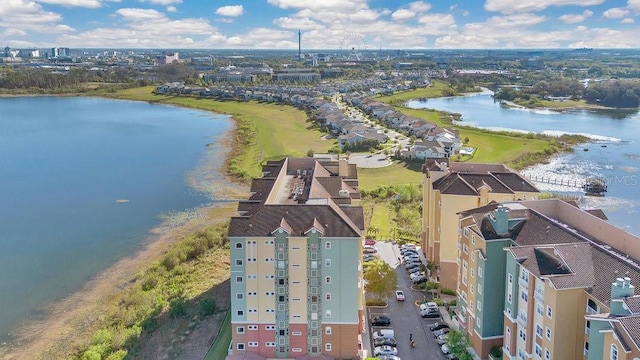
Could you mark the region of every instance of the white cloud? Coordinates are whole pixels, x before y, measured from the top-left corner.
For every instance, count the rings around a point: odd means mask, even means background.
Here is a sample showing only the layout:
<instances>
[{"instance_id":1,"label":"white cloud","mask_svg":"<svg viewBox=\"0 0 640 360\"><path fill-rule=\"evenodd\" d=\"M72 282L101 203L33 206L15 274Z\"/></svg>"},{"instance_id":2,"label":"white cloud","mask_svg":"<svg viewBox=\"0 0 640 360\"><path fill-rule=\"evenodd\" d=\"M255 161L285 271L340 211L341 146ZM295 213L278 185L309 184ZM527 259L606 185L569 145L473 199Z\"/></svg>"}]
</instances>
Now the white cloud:
<instances>
[{"instance_id":1,"label":"white cloud","mask_svg":"<svg viewBox=\"0 0 640 360\"><path fill-rule=\"evenodd\" d=\"M431 9L431 5L422 1L414 1L416 2L409 3L407 7L404 7L397 10L392 14L392 19L397 21L409 19L413 18L423 13L427 12Z\"/></svg>"},{"instance_id":2,"label":"white cloud","mask_svg":"<svg viewBox=\"0 0 640 360\"><path fill-rule=\"evenodd\" d=\"M632 10L640 11L640 0L628 0L627 5L628 8Z\"/></svg>"},{"instance_id":3,"label":"white cloud","mask_svg":"<svg viewBox=\"0 0 640 360\"><path fill-rule=\"evenodd\" d=\"M102 6L100 0L35 0L41 3L44 3L53 5L70 6L92 8L98 8Z\"/></svg>"},{"instance_id":4,"label":"white cloud","mask_svg":"<svg viewBox=\"0 0 640 360\"><path fill-rule=\"evenodd\" d=\"M150 4L158 5L167 6L175 4L181 4L183 0L148 0Z\"/></svg>"},{"instance_id":5,"label":"white cloud","mask_svg":"<svg viewBox=\"0 0 640 360\"><path fill-rule=\"evenodd\" d=\"M369 8L366 4L368 0L267 0L268 4L276 6L282 9L308 9L312 11L322 11L320 10L338 12L354 12L359 10Z\"/></svg>"},{"instance_id":6,"label":"white cloud","mask_svg":"<svg viewBox=\"0 0 640 360\"><path fill-rule=\"evenodd\" d=\"M316 30L323 29L327 28L323 25L319 24L313 20L308 17L279 17L281 18L274 19L273 23L278 26L285 29Z\"/></svg>"},{"instance_id":7,"label":"white cloud","mask_svg":"<svg viewBox=\"0 0 640 360\"><path fill-rule=\"evenodd\" d=\"M168 11L166 12L170 12L173 13L177 12L177 8L174 6L168 6L166 10Z\"/></svg>"},{"instance_id":8,"label":"white cloud","mask_svg":"<svg viewBox=\"0 0 640 360\"><path fill-rule=\"evenodd\" d=\"M290 31L285 31L266 28L256 28L245 34L231 37L227 41L227 45L230 47L247 47L263 49L280 48L292 48L297 47L297 34Z\"/></svg>"},{"instance_id":9,"label":"white cloud","mask_svg":"<svg viewBox=\"0 0 640 360\"><path fill-rule=\"evenodd\" d=\"M153 9L128 8L127 8L122 8L114 12L127 20L138 21L145 20L160 19L166 16L162 13Z\"/></svg>"},{"instance_id":10,"label":"white cloud","mask_svg":"<svg viewBox=\"0 0 640 360\"><path fill-rule=\"evenodd\" d=\"M518 1L510 0L486 0L484 7L487 11L501 12L502 13L509 14L521 12L535 12L543 10L551 6L563 6L567 5L584 6L598 5L603 3L606 0L516 0Z\"/></svg>"},{"instance_id":11,"label":"white cloud","mask_svg":"<svg viewBox=\"0 0 640 360\"><path fill-rule=\"evenodd\" d=\"M594 13L590 10L586 10L581 14L566 14L559 17L558 19L564 23L569 24L579 23L585 21L589 16L590 18L593 14Z\"/></svg>"},{"instance_id":12,"label":"white cloud","mask_svg":"<svg viewBox=\"0 0 640 360\"><path fill-rule=\"evenodd\" d=\"M223 16L235 17L243 15L244 11L243 5L233 5L229 6L225 6L218 8L215 12L215 14Z\"/></svg>"},{"instance_id":13,"label":"white cloud","mask_svg":"<svg viewBox=\"0 0 640 360\"><path fill-rule=\"evenodd\" d=\"M424 34L431 35L442 35L455 33L457 28L456 23L454 17L450 14L428 14L421 17L418 22L425 25L424 28Z\"/></svg>"},{"instance_id":14,"label":"white cloud","mask_svg":"<svg viewBox=\"0 0 640 360\"><path fill-rule=\"evenodd\" d=\"M629 13L629 11L625 9L619 8L611 8L603 12L603 16L608 19L615 19L622 18Z\"/></svg>"},{"instance_id":15,"label":"white cloud","mask_svg":"<svg viewBox=\"0 0 640 360\"><path fill-rule=\"evenodd\" d=\"M625 19L621 20L621 24L631 24L635 23L635 20L632 18L623 18Z\"/></svg>"},{"instance_id":16,"label":"white cloud","mask_svg":"<svg viewBox=\"0 0 640 360\"><path fill-rule=\"evenodd\" d=\"M14 28L7 28L2 34L2 36L10 37L23 36L28 35L26 34L28 33L23 30Z\"/></svg>"}]
</instances>

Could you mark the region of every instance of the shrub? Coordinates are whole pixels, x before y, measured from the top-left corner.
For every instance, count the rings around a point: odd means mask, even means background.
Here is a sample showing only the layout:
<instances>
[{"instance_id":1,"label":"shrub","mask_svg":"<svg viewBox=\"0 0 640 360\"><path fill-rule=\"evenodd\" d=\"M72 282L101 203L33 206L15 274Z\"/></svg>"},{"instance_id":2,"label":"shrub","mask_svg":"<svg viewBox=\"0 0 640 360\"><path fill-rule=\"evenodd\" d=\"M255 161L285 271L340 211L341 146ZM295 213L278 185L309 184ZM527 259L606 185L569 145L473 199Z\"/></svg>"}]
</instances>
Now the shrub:
<instances>
[{"instance_id":1,"label":"shrub","mask_svg":"<svg viewBox=\"0 0 640 360\"><path fill-rule=\"evenodd\" d=\"M424 283L424 289L428 291L430 290L437 289L441 286L440 285L438 282L433 281L429 281L429 282Z\"/></svg>"},{"instance_id":2,"label":"shrub","mask_svg":"<svg viewBox=\"0 0 640 360\"><path fill-rule=\"evenodd\" d=\"M125 359L126 355L127 355L127 351L123 350L119 350L109 355L105 360L121 360Z\"/></svg>"},{"instance_id":3,"label":"shrub","mask_svg":"<svg viewBox=\"0 0 640 360\"><path fill-rule=\"evenodd\" d=\"M169 313L172 318L176 318L181 317L186 315L187 311L185 302L181 299L176 299L170 303L170 306Z\"/></svg>"},{"instance_id":4,"label":"shrub","mask_svg":"<svg viewBox=\"0 0 640 360\"><path fill-rule=\"evenodd\" d=\"M383 306L387 305L386 301L382 299L367 299L366 301L366 305L369 306Z\"/></svg>"},{"instance_id":5,"label":"shrub","mask_svg":"<svg viewBox=\"0 0 640 360\"><path fill-rule=\"evenodd\" d=\"M217 310L217 303L215 298L211 297L208 297L199 302L200 311L200 315L206 316L214 314Z\"/></svg>"},{"instance_id":6,"label":"shrub","mask_svg":"<svg viewBox=\"0 0 640 360\"><path fill-rule=\"evenodd\" d=\"M454 291L456 290L448 289L445 288L440 290L442 294L455 296L458 294Z\"/></svg>"},{"instance_id":7,"label":"shrub","mask_svg":"<svg viewBox=\"0 0 640 360\"><path fill-rule=\"evenodd\" d=\"M451 300L449 304L451 304L449 305L453 307L457 306L457 300L455 299L453 300Z\"/></svg>"},{"instance_id":8,"label":"shrub","mask_svg":"<svg viewBox=\"0 0 640 360\"><path fill-rule=\"evenodd\" d=\"M444 306L444 301L442 299L438 298L435 298L431 300L436 303L439 306Z\"/></svg>"}]
</instances>

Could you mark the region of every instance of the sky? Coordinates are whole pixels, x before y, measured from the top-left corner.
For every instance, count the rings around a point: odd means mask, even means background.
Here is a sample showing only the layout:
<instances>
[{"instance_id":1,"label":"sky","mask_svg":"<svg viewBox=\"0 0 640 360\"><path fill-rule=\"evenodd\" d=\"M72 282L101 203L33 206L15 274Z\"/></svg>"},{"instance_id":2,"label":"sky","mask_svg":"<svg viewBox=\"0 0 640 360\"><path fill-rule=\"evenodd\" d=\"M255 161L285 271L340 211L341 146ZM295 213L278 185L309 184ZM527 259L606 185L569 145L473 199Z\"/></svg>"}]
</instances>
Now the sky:
<instances>
[{"instance_id":1,"label":"sky","mask_svg":"<svg viewBox=\"0 0 640 360\"><path fill-rule=\"evenodd\" d=\"M96 48L223 49L298 49L298 29L302 34L302 50L323 49L451 49L566 48L640 48L640 0L443 0L421 1L386 0L0 0L0 45L14 48L49 47Z\"/></svg>"}]
</instances>

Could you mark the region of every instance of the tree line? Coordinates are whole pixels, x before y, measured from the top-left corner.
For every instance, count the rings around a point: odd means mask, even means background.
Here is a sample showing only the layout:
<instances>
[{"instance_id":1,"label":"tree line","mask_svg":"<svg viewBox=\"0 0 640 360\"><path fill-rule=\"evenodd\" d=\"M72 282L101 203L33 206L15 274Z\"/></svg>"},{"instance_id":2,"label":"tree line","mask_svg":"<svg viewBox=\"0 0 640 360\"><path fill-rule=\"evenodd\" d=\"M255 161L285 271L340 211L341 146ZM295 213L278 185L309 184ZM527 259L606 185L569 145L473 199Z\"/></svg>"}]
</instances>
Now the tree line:
<instances>
[{"instance_id":1,"label":"tree line","mask_svg":"<svg viewBox=\"0 0 640 360\"><path fill-rule=\"evenodd\" d=\"M583 99L588 103L601 105L614 108L636 108L640 106L640 82L631 80L609 80L601 82L592 82L585 86L577 80L564 78L553 81L549 81L543 80L536 83L532 86L522 87L503 87L495 93L494 97L497 99L512 101L518 98L528 100L532 97L544 98L553 97L565 97L575 100Z\"/></svg>"}]
</instances>

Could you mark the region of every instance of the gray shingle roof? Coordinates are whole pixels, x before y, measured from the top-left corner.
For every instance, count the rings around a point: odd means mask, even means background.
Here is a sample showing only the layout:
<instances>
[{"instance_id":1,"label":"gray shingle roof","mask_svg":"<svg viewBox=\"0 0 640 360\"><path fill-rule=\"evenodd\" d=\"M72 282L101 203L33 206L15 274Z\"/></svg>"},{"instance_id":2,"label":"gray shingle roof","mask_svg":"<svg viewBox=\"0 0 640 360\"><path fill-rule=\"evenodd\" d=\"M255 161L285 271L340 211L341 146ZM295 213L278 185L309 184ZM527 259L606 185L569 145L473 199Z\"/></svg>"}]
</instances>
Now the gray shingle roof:
<instances>
[{"instance_id":1,"label":"gray shingle roof","mask_svg":"<svg viewBox=\"0 0 640 360\"><path fill-rule=\"evenodd\" d=\"M636 349L640 349L640 314L635 316L631 316L619 319L619 323L624 330L629 336L635 345Z\"/></svg>"}]
</instances>

